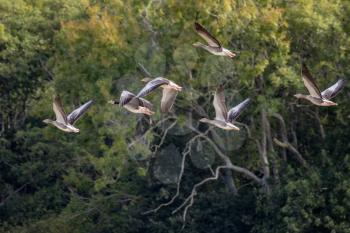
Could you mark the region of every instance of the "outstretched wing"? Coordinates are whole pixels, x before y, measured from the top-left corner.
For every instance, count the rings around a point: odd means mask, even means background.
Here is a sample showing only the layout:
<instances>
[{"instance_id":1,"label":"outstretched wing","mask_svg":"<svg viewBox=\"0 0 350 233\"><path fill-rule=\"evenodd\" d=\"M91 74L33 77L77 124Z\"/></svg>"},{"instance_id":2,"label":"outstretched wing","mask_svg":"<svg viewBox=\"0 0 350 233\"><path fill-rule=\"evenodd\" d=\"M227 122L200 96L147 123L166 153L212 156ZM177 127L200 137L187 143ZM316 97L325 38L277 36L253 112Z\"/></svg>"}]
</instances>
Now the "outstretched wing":
<instances>
[{"instance_id":1,"label":"outstretched wing","mask_svg":"<svg viewBox=\"0 0 350 233\"><path fill-rule=\"evenodd\" d=\"M176 97L178 93L179 92L175 90L170 88L164 88L163 91L161 102L161 112L166 113L170 111L175 101Z\"/></svg>"},{"instance_id":2,"label":"outstretched wing","mask_svg":"<svg viewBox=\"0 0 350 233\"><path fill-rule=\"evenodd\" d=\"M166 79L161 77L157 77L159 78L156 78L147 83L143 89L137 94L137 97L143 97L147 95L151 92L155 90L157 88L163 85L169 84L169 80Z\"/></svg>"},{"instance_id":3,"label":"outstretched wing","mask_svg":"<svg viewBox=\"0 0 350 233\"><path fill-rule=\"evenodd\" d=\"M224 89L221 85L216 91L214 97L213 105L214 105L216 115L215 119L227 122L227 109L225 103Z\"/></svg>"},{"instance_id":4,"label":"outstretched wing","mask_svg":"<svg viewBox=\"0 0 350 233\"><path fill-rule=\"evenodd\" d=\"M63 108L61 100L59 96L57 94L55 97L54 95L53 106L53 110L56 116L56 121L65 124L67 124L67 117Z\"/></svg>"},{"instance_id":5,"label":"outstretched wing","mask_svg":"<svg viewBox=\"0 0 350 233\"><path fill-rule=\"evenodd\" d=\"M345 80L341 79L340 79L333 85L327 89L322 92L321 94L323 98L328 100L331 99L337 95L342 89L345 85L346 84Z\"/></svg>"},{"instance_id":6,"label":"outstretched wing","mask_svg":"<svg viewBox=\"0 0 350 233\"><path fill-rule=\"evenodd\" d=\"M135 98L135 95L132 93L128 91L123 91L121 94L119 102L120 106L123 106L128 103L134 98Z\"/></svg>"},{"instance_id":7,"label":"outstretched wing","mask_svg":"<svg viewBox=\"0 0 350 233\"><path fill-rule=\"evenodd\" d=\"M154 109L153 108L152 102L151 104L148 100L147 100L143 98L139 98L140 107L141 106L147 108L150 110Z\"/></svg>"},{"instance_id":8,"label":"outstretched wing","mask_svg":"<svg viewBox=\"0 0 350 233\"><path fill-rule=\"evenodd\" d=\"M228 115L228 121L231 122L238 118L238 117L241 113L249 104L251 100L249 99L251 98L248 98L246 99L242 102L229 110Z\"/></svg>"},{"instance_id":9,"label":"outstretched wing","mask_svg":"<svg viewBox=\"0 0 350 233\"><path fill-rule=\"evenodd\" d=\"M302 66L302 78L305 86L309 92L311 96L319 98L323 98L322 97L321 93L314 79L308 69L306 65L304 63Z\"/></svg>"},{"instance_id":10,"label":"outstretched wing","mask_svg":"<svg viewBox=\"0 0 350 233\"><path fill-rule=\"evenodd\" d=\"M90 107L93 103L93 100L89 100L89 101L79 107L73 111L67 116L68 122L68 123L73 125Z\"/></svg>"},{"instance_id":11,"label":"outstretched wing","mask_svg":"<svg viewBox=\"0 0 350 233\"><path fill-rule=\"evenodd\" d=\"M209 46L216 47L221 47L220 42L213 36L201 25L199 23L195 22L195 24L194 24L196 32L207 42Z\"/></svg>"}]
</instances>

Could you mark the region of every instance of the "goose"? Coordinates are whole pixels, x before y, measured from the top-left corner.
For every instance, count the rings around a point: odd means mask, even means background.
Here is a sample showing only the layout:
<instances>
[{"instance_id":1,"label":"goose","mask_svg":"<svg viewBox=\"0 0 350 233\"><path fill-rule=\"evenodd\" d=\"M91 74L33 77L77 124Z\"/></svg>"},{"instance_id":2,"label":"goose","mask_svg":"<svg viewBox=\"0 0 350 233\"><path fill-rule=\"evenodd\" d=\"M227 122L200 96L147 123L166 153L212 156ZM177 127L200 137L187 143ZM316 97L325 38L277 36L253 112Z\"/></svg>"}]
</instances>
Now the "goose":
<instances>
[{"instance_id":1,"label":"goose","mask_svg":"<svg viewBox=\"0 0 350 233\"><path fill-rule=\"evenodd\" d=\"M305 64L303 64L302 67L302 79L304 83L304 85L307 89L309 93L309 95L299 94L295 94L294 96L299 99L305 99L316 105L321 106L334 106L338 104L329 100L331 99L337 95L345 85L345 80L341 79L340 79L334 84L332 86L325 90L321 93L313 77Z\"/></svg>"},{"instance_id":2,"label":"goose","mask_svg":"<svg viewBox=\"0 0 350 233\"><path fill-rule=\"evenodd\" d=\"M109 103L114 104L118 104L123 107L129 111L133 113L149 115L153 115L154 113L155 112L151 111L153 106L150 102L142 98L137 97L132 93L128 91L124 90L121 94L119 102L118 100L112 100L108 101Z\"/></svg>"},{"instance_id":3,"label":"goose","mask_svg":"<svg viewBox=\"0 0 350 233\"><path fill-rule=\"evenodd\" d=\"M195 22L194 26L196 31L208 44L209 45L205 45L199 42L197 42L193 44L195 47L199 47L215 55L222 56L227 56L231 58L233 58L237 55L236 54L225 48L221 46L220 42L206 30L203 26L196 22Z\"/></svg>"},{"instance_id":4,"label":"goose","mask_svg":"<svg viewBox=\"0 0 350 233\"><path fill-rule=\"evenodd\" d=\"M232 108L227 112L227 109L225 103L225 99L223 87L219 87L216 91L214 95L213 105L214 105L216 115L214 120L212 120L205 118L200 119L199 121L205 123L211 124L225 130L241 130L231 122L235 121L241 113L248 105L250 101L250 98L245 99L244 101Z\"/></svg>"},{"instance_id":5,"label":"goose","mask_svg":"<svg viewBox=\"0 0 350 233\"><path fill-rule=\"evenodd\" d=\"M45 119L43 122L47 124L51 124L58 128L59 129L65 132L71 132L78 133L79 129L74 126L74 124L90 107L93 103L93 102L94 101L90 100L73 111L67 116L65 113L60 97L57 95L53 97L53 110L55 114L57 120Z\"/></svg>"},{"instance_id":6,"label":"goose","mask_svg":"<svg viewBox=\"0 0 350 233\"><path fill-rule=\"evenodd\" d=\"M144 87L137 95L138 98L144 97L159 87L163 88L163 90L161 102L161 112L166 113L170 111L175 101L178 92L182 90L182 87L178 85L172 81L162 77L158 77L153 79L147 77L141 80L142 81L147 83Z\"/></svg>"}]
</instances>

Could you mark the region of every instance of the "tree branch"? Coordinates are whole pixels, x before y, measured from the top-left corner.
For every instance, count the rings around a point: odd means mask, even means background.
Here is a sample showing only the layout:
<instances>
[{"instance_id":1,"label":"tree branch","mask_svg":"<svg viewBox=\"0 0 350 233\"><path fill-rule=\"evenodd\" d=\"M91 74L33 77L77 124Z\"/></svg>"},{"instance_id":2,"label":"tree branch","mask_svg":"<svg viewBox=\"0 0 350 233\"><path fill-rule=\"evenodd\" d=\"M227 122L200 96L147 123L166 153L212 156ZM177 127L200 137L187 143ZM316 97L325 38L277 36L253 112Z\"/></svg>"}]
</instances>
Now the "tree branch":
<instances>
[{"instance_id":1,"label":"tree branch","mask_svg":"<svg viewBox=\"0 0 350 233\"><path fill-rule=\"evenodd\" d=\"M280 141L276 138L273 139L273 140L276 144L277 145L283 148L285 148L289 150L295 154L298 161L305 167L307 167L307 164L303 157L300 153L291 143L287 142L282 142Z\"/></svg>"},{"instance_id":2,"label":"tree branch","mask_svg":"<svg viewBox=\"0 0 350 233\"><path fill-rule=\"evenodd\" d=\"M7 201L11 198L16 194L19 192L29 184L29 182L24 184L23 185L11 193L7 195L4 199L2 199L0 203L0 207L4 205L6 202Z\"/></svg>"},{"instance_id":3,"label":"tree branch","mask_svg":"<svg viewBox=\"0 0 350 233\"><path fill-rule=\"evenodd\" d=\"M249 178L252 179L258 183L261 184L261 179L259 178L253 173L247 169L245 168L234 165L232 163L229 157L226 156L209 137L205 135L193 127L192 126L188 126L188 128L197 133L199 136L200 137L206 140L212 147L219 156L225 163L226 167L227 165L229 169L233 169L232 170L243 174Z\"/></svg>"},{"instance_id":4,"label":"tree branch","mask_svg":"<svg viewBox=\"0 0 350 233\"><path fill-rule=\"evenodd\" d=\"M175 194L171 199L171 200L165 203L160 204L157 208L147 211L141 214L145 215L150 213L154 213L158 211L162 208L170 205L174 202L179 195L180 191L180 187L183 175L184 174L185 162L188 154L190 153L192 144L201 136L197 135L193 137L192 137L188 143L187 143L185 148L182 154L183 155L181 164L181 168L177 182L177 189ZM208 130L203 134L207 134L209 132L209 128Z\"/></svg>"},{"instance_id":5,"label":"tree branch","mask_svg":"<svg viewBox=\"0 0 350 233\"><path fill-rule=\"evenodd\" d=\"M210 181L219 179L218 178L220 173L220 169L226 168L230 168L227 166L218 166L215 171L215 175L211 177L205 179L194 185L190 194L180 206L173 211L172 210L172 214L174 214L183 208L184 208L184 211L182 217L183 223L183 225L182 230L185 226L186 218L188 209L192 206L194 202L194 198L197 194L197 189L201 186L205 184Z\"/></svg>"}]
</instances>

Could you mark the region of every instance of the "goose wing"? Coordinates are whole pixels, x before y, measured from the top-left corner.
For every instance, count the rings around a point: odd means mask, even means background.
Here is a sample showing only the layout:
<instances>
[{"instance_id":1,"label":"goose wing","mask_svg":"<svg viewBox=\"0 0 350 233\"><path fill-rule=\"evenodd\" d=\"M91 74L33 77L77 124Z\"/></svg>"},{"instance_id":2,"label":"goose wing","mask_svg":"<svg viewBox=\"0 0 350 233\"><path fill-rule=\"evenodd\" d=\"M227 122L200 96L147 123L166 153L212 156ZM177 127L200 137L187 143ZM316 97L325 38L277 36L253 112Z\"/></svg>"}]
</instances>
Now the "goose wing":
<instances>
[{"instance_id":1,"label":"goose wing","mask_svg":"<svg viewBox=\"0 0 350 233\"><path fill-rule=\"evenodd\" d=\"M159 87L163 85L165 85L169 84L170 81L164 78L158 77L148 82L145 86L137 95L137 97L143 97L147 95L151 92L158 88Z\"/></svg>"},{"instance_id":2,"label":"goose wing","mask_svg":"<svg viewBox=\"0 0 350 233\"><path fill-rule=\"evenodd\" d=\"M309 71L309 70L305 64L303 64L302 67L302 78L305 86L309 92L311 96L319 98L322 98L322 96L320 91L314 79Z\"/></svg>"},{"instance_id":3,"label":"goose wing","mask_svg":"<svg viewBox=\"0 0 350 233\"><path fill-rule=\"evenodd\" d=\"M53 110L56 116L56 121L65 124L67 124L67 117L65 111L64 111L62 103L60 98L57 94L57 96L54 96L53 106Z\"/></svg>"},{"instance_id":4,"label":"goose wing","mask_svg":"<svg viewBox=\"0 0 350 233\"><path fill-rule=\"evenodd\" d=\"M241 113L249 104L251 100L249 99L251 98L248 98L246 99L242 102L229 110L228 115L228 121L231 122L238 118L238 117Z\"/></svg>"},{"instance_id":5,"label":"goose wing","mask_svg":"<svg viewBox=\"0 0 350 233\"><path fill-rule=\"evenodd\" d=\"M199 23L195 22L195 24L194 24L196 32L207 42L209 46L216 47L221 47L220 42L213 36L201 25Z\"/></svg>"},{"instance_id":6,"label":"goose wing","mask_svg":"<svg viewBox=\"0 0 350 233\"><path fill-rule=\"evenodd\" d=\"M135 98L135 95L132 93L128 91L123 91L121 94L119 102L120 106L123 106L128 103L134 98Z\"/></svg>"},{"instance_id":7,"label":"goose wing","mask_svg":"<svg viewBox=\"0 0 350 233\"><path fill-rule=\"evenodd\" d=\"M214 105L216 115L215 119L227 122L227 109L225 103L224 89L221 85L216 91L214 97L213 105Z\"/></svg>"},{"instance_id":8,"label":"goose wing","mask_svg":"<svg viewBox=\"0 0 350 233\"><path fill-rule=\"evenodd\" d=\"M176 97L178 93L179 92L175 90L170 88L164 88L163 90L161 102L161 112L165 113L169 112L173 105L175 101Z\"/></svg>"},{"instance_id":9,"label":"goose wing","mask_svg":"<svg viewBox=\"0 0 350 233\"><path fill-rule=\"evenodd\" d=\"M334 84L330 87L322 92L321 94L323 98L328 100L336 96L342 89L345 85L346 84L345 80L341 79Z\"/></svg>"},{"instance_id":10,"label":"goose wing","mask_svg":"<svg viewBox=\"0 0 350 233\"><path fill-rule=\"evenodd\" d=\"M89 100L89 101L79 107L70 113L67 117L68 123L73 125L91 106L93 104L93 100Z\"/></svg>"},{"instance_id":11,"label":"goose wing","mask_svg":"<svg viewBox=\"0 0 350 233\"><path fill-rule=\"evenodd\" d=\"M151 103L147 100L143 98L139 98L139 102L140 106L147 108L150 110L154 109L153 108L153 104Z\"/></svg>"}]
</instances>

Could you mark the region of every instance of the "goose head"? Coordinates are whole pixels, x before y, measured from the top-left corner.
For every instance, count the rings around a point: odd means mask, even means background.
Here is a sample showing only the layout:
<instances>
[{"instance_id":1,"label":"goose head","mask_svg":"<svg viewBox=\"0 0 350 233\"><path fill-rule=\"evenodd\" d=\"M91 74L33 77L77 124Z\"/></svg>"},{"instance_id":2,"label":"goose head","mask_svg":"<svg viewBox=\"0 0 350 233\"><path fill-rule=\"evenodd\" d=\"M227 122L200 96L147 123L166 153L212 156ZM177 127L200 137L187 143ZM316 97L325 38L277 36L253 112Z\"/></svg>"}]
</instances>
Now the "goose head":
<instances>
[{"instance_id":1,"label":"goose head","mask_svg":"<svg viewBox=\"0 0 350 233\"><path fill-rule=\"evenodd\" d=\"M201 47L203 44L199 42L196 42L192 44L193 46L197 47Z\"/></svg>"},{"instance_id":2,"label":"goose head","mask_svg":"<svg viewBox=\"0 0 350 233\"><path fill-rule=\"evenodd\" d=\"M119 104L119 101L115 100L109 100L108 103L113 104Z\"/></svg>"},{"instance_id":3,"label":"goose head","mask_svg":"<svg viewBox=\"0 0 350 233\"><path fill-rule=\"evenodd\" d=\"M299 99L301 98L305 99L307 97L305 95L301 94L296 94L293 96Z\"/></svg>"},{"instance_id":4,"label":"goose head","mask_svg":"<svg viewBox=\"0 0 350 233\"><path fill-rule=\"evenodd\" d=\"M47 124L52 124L53 120L50 119L46 119L42 121Z\"/></svg>"},{"instance_id":5,"label":"goose head","mask_svg":"<svg viewBox=\"0 0 350 233\"><path fill-rule=\"evenodd\" d=\"M210 120L206 118L202 118L198 121L205 123L211 123L211 120Z\"/></svg>"},{"instance_id":6,"label":"goose head","mask_svg":"<svg viewBox=\"0 0 350 233\"><path fill-rule=\"evenodd\" d=\"M142 82L147 83L153 79L149 77L144 77L146 78L141 79Z\"/></svg>"}]
</instances>

